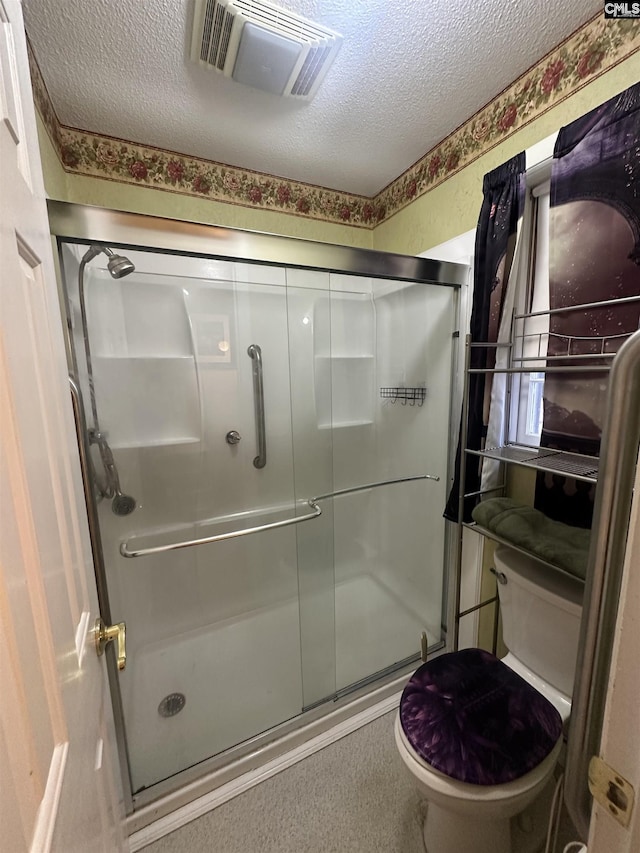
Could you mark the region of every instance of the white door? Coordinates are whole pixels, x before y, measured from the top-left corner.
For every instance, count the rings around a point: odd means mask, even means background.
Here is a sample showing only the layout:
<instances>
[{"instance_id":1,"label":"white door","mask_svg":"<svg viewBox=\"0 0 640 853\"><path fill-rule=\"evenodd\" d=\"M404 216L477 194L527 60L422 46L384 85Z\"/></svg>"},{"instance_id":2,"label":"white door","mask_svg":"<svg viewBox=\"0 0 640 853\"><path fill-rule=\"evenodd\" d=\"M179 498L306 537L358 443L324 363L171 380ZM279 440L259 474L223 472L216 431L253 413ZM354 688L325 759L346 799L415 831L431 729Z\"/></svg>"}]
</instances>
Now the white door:
<instances>
[{"instance_id":1,"label":"white door","mask_svg":"<svg viewBox=\"0 0 640 853\"><path fill-rule=\"evenodd\" d=\"M588 853L636 853L640 848L640 679L638 664L640 657L640 465L637 470L617 622L600 753L605 762L634 787L635 800L629 826L625 828L610 815L605 807L595 801L592 809Z\"/></svg>"},{"instance_id":2,"label":"white door","mask_svg":"<svg viewBox=\"0 0 640 853\"><path fill-rule=\"evenodd\" d=\"M98 611L71 408L63 342L30 87L20 1L0 0L0 827L0 848L8 853L95 851L115 853L126 849L122 833L122 811L114 780L114 738L104 660L95 654L92 634Z\"/></svg>"}]
</instances>

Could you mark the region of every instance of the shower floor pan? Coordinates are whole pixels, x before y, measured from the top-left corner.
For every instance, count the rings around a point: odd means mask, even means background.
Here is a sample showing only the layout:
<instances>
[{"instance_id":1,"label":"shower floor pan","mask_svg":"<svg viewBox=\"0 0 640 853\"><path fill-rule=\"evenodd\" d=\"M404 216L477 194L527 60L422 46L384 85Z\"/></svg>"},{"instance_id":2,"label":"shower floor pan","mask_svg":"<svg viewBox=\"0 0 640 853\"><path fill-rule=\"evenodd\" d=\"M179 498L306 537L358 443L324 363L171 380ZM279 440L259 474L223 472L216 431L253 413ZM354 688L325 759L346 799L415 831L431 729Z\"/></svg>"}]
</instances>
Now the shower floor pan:
<instances>
[{"instance_id":1,"label":"shower floor pan","mask_svg":"<svg viewBox=\"0 0 640 853\"><path fill-rule=\"evenodd\" d=\"M300 714L303 706L299 608L295 599L147 646L133 656L122 687L133 792L137 792ZM427 629L430 643L439 639L434 626L426 626L374 576L361 575L337 584L335 595L335 690L340 690L418 651L421 632Z\"/></svg>"}]
</instances>

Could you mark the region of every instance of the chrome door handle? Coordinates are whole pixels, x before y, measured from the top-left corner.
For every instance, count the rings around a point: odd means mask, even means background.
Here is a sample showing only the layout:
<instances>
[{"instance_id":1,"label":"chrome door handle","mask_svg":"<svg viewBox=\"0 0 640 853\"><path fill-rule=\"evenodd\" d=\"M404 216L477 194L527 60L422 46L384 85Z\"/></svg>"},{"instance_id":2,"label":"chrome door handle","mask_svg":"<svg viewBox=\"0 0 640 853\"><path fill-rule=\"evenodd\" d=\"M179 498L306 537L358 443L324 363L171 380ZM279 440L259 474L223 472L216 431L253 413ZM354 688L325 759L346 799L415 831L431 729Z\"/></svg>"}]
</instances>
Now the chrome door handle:
<instances>
[{"instance_id":1,"label":"chrome door handle","mask_svg":"<svg viewBox=\"0 0 640 853\"><path fill-rule=\"evenodd\" d=\"M253 378L254 400L258 455L253 459L253 464L256 468L260 469L265 467L267 459L266 443L264 397L262 352L260 346L256 344L251 344L248 348L247 352L253 361Z\"/></svg>"},{"instance_id":2,"label":"chrome door handle","mask_svg":"<svg viewBox=\"0 0 640 853\"><path fill-rule=\"evenodd\" d=\"M119 670L124 670L126 666L126 626L124 622L118 623L110 626L106 626L102 618L98 618L95 623L94 636L97 655L102 657L107 644L115 640L117 643L117 662Z\"/></svg>"}]
</instances>

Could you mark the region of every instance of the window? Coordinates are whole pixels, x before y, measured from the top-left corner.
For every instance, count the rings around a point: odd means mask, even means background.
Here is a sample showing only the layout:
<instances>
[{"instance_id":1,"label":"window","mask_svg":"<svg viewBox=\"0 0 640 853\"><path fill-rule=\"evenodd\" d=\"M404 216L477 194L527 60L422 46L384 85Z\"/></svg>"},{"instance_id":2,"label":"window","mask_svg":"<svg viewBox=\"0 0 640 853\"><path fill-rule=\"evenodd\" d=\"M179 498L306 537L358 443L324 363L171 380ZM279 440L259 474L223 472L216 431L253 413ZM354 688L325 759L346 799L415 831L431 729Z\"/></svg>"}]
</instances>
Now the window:
<instances>
[{"instance_id":1,"label":"window","mask_svg":"<svg viewBox=\"0 0 640 853\"><path fill-rule=\"evenodd\" d=\"M518 314L526 313L534 315L515 322L514 349L514 366L521 364L544 365L547 353L549 330L549 296L549 227L550 185L548 179L529 190L533 197L533 218L529 251L528 279L519 283L520 294L517 299ZM512 389L513 396L518 402L512 438L518 443L537 446L540 442L543 418L543 400L545 372L533 370L519 375L515 373Z\"/></svg>"}]
</instances>

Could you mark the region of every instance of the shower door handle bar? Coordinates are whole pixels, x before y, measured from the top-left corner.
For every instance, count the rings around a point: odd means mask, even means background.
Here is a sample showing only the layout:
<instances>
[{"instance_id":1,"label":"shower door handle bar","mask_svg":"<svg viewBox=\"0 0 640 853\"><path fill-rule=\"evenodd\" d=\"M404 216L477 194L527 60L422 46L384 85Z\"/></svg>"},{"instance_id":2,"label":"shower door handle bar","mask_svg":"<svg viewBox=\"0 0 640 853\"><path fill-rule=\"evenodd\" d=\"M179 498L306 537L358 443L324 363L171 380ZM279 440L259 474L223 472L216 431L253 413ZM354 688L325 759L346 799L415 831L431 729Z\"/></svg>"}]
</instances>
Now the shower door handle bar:
<instances>
[{"instance_id":1,"label":"shower door handle bar","mask_svg":"<svg viewBox=\"0 0 640 853\"><path fill-rule=\"evenodd\" d=\"M195 546L213 543L254 534L273 529L281 528L297 524L317 518L322 514L322 510L312 499L306 502L313 511L304 515L294 517L253 527L241 529L208 537L135 550L130 550L126 542L121 543L120 552L123 557L129 558L147 556Z\"/></svg>"},{"instance_id":2,"label":"shower door handle bar","mask_svg":"<svg viewBox=\"0 0 640 853\"><path fill-rule=\"evenodd\" d=\"M314 503L323 500L335 497L359 492L383 486L421 480L428 480L439 481L441 477L434 475L427 474L375 482L354 487L339 490L312 498L310 502Z\"/></svg>"},{"instance_id":3,"label":"shower door handle bar","mask_svg":"<svg viewBox=\"0 0 640 853\"><path fill-rule=\"evenodd\" d=\"M248 348L247 352L253 362L252 370L253 378L254 401L257 439L257 455L253 461L254 467L261 469L265 467L267 459L265 422L264 395L262 351L260 346L256 344L251 344Z\"/></svg>"},{"instance_id":4,"label":"shower door handle bar","mask_svg":"<svg viewBox=\"0 0 640 853\"><path fill-rule=\"evenodd\" d=\"M427 474L375 482L355 487L343 489L315 497L306 501L312 512L304 515L266 524L193 540L134 550L130 550L126 542L121 543L120 552L122 556L128 558L152 555L194 546L227 540L265 531L297 524L319 517L323 513L317 502L342 495L350 494L382 486L421 480L427 480L440 481L439 476Z\"/></svg>"},{"instance_id":5,"label":"shower door handle bar","mask_svg":"<svg viewBox=\"0 0 640 853\"><path fill-rule=\"evenodd\" d=\"M610 378L607 409L604 427L590 548L571 714L565 775L565 800L569 813L580 836L586 841L589 831L591 811L591 797L588 786L588 772L590 759L599 753L611 659L626 547L629 520L640 439L640 426L637 415L640 405L640 329L625 342L614 359Z\"/></svg>"}]
</instances>

